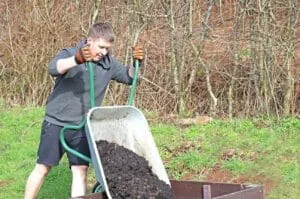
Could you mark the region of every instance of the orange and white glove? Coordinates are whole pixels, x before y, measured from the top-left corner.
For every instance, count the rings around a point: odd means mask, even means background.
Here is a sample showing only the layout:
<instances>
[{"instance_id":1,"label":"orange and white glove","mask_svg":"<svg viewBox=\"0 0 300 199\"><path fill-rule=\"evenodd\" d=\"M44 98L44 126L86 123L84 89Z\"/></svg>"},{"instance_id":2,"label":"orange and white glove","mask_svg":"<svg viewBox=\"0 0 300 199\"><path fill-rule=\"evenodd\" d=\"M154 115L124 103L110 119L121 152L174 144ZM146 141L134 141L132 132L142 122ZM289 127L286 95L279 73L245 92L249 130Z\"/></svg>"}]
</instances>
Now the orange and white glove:
<instances>
[{"instance_id":1,"label":"orange and white glove","mask_svg":"<svg viewBox=\"0 0 300 199\"><path fill-rule=\"evenodd\" d=\"M75 56L75 61L77 64L81 64L92 60L93 58L94 57L89 44L84 45L82 48L81 47L78 51Z\"/></svg>"},{"instance_id":2,"label":"orange and white glove","mask_svg":"<svg viewBox=\"0 0 300 199\"><path fill-rule=\"evenodd\" d=\"M132 48L133 52L133 58L137 60L142 61L144 58L144 51L140 45L137 45Z\"/></svg>"}]
</instances>

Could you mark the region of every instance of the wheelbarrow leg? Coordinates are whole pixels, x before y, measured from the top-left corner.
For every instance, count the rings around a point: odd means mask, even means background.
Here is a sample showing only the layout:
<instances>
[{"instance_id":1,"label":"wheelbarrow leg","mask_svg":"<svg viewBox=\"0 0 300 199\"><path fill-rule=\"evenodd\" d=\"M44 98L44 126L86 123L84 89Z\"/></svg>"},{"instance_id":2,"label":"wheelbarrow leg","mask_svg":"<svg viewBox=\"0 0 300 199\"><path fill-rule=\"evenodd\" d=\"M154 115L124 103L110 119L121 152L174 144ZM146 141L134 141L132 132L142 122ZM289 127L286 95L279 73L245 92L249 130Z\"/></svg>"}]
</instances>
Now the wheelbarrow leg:
<instances>
[{"instance_id":1,"label":"wheelbarrow leg","mask_svg":"<svg viewBox=\"0 0 300 199\"><path fill-rule=\"evenodd\" d=\"M96 193L103 192L105 191L104 187L98 182L97 181L93 187L92 192L92 193Z\"/></svg>"}]
</instances>

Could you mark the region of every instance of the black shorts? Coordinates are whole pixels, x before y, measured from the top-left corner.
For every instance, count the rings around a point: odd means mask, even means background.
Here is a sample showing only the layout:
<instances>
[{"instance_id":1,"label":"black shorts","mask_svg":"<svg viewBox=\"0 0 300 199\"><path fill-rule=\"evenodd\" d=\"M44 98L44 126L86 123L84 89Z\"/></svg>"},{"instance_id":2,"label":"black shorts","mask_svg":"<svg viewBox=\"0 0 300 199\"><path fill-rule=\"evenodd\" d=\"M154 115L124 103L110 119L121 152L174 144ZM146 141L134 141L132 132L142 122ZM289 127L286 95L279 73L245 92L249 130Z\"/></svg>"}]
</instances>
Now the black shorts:
<instances>
[{"instance_id":1,"label":"black shorts","mask_svg":"<svg viewBox=\"0 0 300 199\"><path fill-rule=\"evenodd\" d=\"M47 122L45 119L42 125L40 141L37 156L38 154L36 163L52 166L58 165L64 153L65 153L66 151L70 166L75 165L89 165L89 163L82 159L72 154L64 149L59 139L60 132L63 127ZM65 133L65 140L67 145L71 148L86 156L90 157L90 153L88 144L84 128L77 130L67 130Z\"/></svg>"}]
</instances>

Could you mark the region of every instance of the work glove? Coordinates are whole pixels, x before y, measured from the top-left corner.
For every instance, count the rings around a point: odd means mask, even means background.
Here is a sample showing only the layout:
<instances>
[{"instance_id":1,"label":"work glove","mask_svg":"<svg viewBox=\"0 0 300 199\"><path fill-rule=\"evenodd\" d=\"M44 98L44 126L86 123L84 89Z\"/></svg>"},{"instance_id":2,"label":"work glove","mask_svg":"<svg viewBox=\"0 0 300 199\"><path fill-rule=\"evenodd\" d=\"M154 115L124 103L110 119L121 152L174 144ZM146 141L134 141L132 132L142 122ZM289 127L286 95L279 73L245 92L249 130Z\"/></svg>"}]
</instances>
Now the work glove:
<instances>
[{"instance_id":1,"label":"work glove","mask_svg":"<svg viewBox=\"0 0 300 199\"><path fill-rule=\"evenodd\" d=\"M84 45L82 48L81 47L78 51L75 56L75 60L77 64L81 64L92 60L93 58L93 54L90 48L89 44Z\"/></svg>"},{"instance_id":2,"label":"work glove","mask_svg":"<svg viewBox=\"0 0 300 199\"><path fill-rule=\"evenodd\" d=\"M133 58L136 60L142 61L144 58L144 51L140 45L136 45L132 48L133 52Z\"/></svg>"}]
</instances>

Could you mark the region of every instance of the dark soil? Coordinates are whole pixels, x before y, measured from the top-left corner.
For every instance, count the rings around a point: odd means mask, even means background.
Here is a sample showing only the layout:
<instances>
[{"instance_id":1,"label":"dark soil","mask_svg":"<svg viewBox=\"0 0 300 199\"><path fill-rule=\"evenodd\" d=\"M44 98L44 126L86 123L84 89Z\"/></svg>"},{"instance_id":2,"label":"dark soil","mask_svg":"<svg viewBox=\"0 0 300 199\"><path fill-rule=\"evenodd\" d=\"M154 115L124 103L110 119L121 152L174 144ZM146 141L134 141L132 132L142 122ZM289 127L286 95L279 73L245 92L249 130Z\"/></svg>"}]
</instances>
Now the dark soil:
<instances>
[{"instance_id":1,"label":"dark soil","mask_svg":"<svg viewBox=\"0 0 300 199\"><path fill-rule=\"evenodd\" d=\"M106 178L108 184L109 190L113 199L123 198L140 199L171 199L175 198L175 194L169 185L159 179L151 170L148 163L144 158L129 150L123 147L116 144L105 141L100 141L96 143L103 167Z\"/></svg>"}]
</instances>

